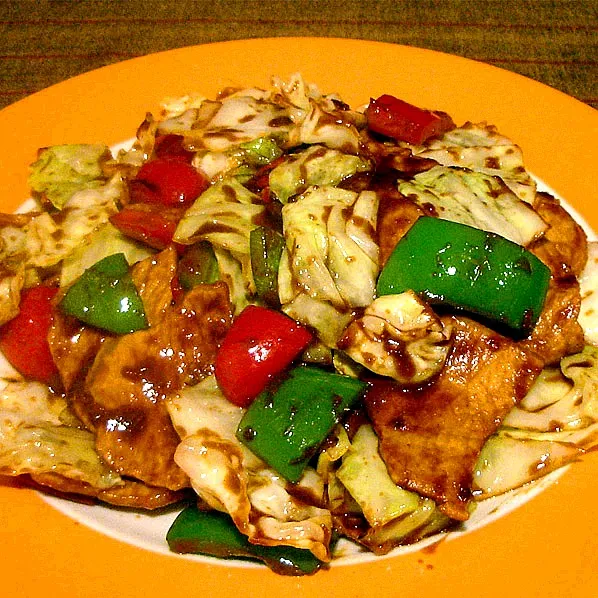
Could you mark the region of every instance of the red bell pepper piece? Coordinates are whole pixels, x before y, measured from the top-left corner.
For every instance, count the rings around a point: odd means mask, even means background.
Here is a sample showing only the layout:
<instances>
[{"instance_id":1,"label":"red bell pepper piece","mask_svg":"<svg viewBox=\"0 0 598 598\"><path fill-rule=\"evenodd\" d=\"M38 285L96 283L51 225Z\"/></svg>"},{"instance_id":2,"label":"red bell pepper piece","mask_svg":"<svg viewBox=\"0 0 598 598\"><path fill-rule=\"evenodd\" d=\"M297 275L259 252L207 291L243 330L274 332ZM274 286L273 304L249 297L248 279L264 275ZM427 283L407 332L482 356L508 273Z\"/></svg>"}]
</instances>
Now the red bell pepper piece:
<instances>
[{"instance_id":1,"label":"red bell pepper piece","mask_svg":"<svg viewBox=\"0 0 598 598\"><path fill-rule=\"evenodd\" d=\"M161 250L173 243L173 238L177 225L177 220L168 218L158 211L141 209L136 209L132 207L127 207L114 214L110 218L110 222L124 234L156 249ZM180 254L186 246L180 244L175 244Z\"/></svg>"},{"instance_id":2,"label":"red bell pepper piece","mask_svg":"<svg viewBox=\"0 0 598 598\"><path fill-rule=\"evenodd\" d=\"M369 129L374 132L402 141L417 145L421 144L429 138L455 128L455 125L450 116L445 113L425 110L390 95L385 94L376 99L372 99L365 112Z\"/></svg>"},{"instance_id":3,"label":"red bell pepper piece","mask_svg":"<svg viewBox=\"0 0 598 598\"><path fill-rule=\"evenodd\" d=\"M37 286L22 291L19 314L0 328L0 349L6 358L23 376L51 385L58 380L58 371L51 354L48 339L48 334L52 323L53 301L58 289L46 286Z\"/></svg>"},{"instance_id":4,"label":"red bell pepper piece","mask_svg":"<svg viewBox=\"0 0 598 598\"><path fill-rule=\"evenodd\" d=\"M280 373L305 349L312 339L311 332L284 314L270 309L256 306L247 306L234 321L222 344L216 357L215 372L217 381L225 397L234 404L246 408L275 376Z\"/></svg>"},{"instance_id":5,"label":"red bell pepper piece","mask_svg":"<svg viewBox=\"0 0 598 598\"><path fill-rule=\"evenodd\" d=\"M166 158L180 160L184 162L191 163L194 156L194 152L187 150L183 143L184 137L174 134L166 134L164 135L160 135L155 138L154 153L157 158Z\"/></svg>"},{"instance_id":6,"label":"red bell pepper piece","mask_svg":"<svg viewBox=\"0 0 598 598\"><path fill-rule=\"evenodd\" d=\"M204 191L208 188L209 182L207 178L189 163L176 158L156 158L144 163L130 185L131 202L153 203L166 206L189 205Z\"/></svg>"}]
</instances>

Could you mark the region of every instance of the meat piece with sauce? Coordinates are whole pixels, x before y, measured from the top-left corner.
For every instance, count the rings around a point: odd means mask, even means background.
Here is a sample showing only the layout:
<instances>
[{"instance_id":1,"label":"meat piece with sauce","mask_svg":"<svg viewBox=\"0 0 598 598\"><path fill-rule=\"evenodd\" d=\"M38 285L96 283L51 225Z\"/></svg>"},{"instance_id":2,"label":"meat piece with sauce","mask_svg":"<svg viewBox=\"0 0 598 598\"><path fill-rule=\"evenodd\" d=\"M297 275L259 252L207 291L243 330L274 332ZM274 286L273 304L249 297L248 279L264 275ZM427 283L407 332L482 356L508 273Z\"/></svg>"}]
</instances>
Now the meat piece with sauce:
<instances>
[{"instance_id":1,"label":"meat piece with sauce","mask_svg":"<svg viewBox=\"0 0 598 598\"><path fill-rule=\"evenodd\" d=\"M105 341L86 379L87 393L93 398L92 407L95 413L97 451L119 474L133 477L151 485L177 490L188 484L187 478L174 462L173 456L179 440L164 404L164 399L181 389L184 383L199 380L212 371L216 352L232 320L226 284L216 283L212 285L200 285L189 291L181 303L171 308L160 323L148 329Z\"/></svg>"},{"instance_id":2,"label":"meat piece with sauce","mask_svg":"<svg viewBox=\"0 0 598 598\"><path fill-rule=\"evenodd\" d=\"M53 472L31 474L31 479L34 483L46 489L50 488L61 495L66 495L71 499L73 494L78 496L79 502L84 497L94 498L111 505L122 507L151 510L160 508L182 501L186 496L186 490L173 491L163 488L158 488L133 480L123 480L122 484L104 489L94 487L80 480L68 478Z\"/></svg>"},{"instance_id":3,"label":"meat piece with sauce","mask_svg":"<svg viewBox=\"0 0 598 598\"><path fill-rule=\"evenodd\" d=\"M541 315L531 334L519 343L522 348L535 352L543 361L547 365L556 365L563 357L581 351L584 346L584 332L577 319L581 308L581 297L579 283L575 277L567 277L551 281Z\"/></svg>"},{"instance_id":4,"label":"meat piece with sauce","mask_svg":"<svg viewBox=\"0 0 598 598\"><path fill-rule=\"evenodd\" d=\"M87 427L96 433L96 451L118 473L141 481L153 487L164 488L176 491L188 485L187 477L174 462L173 456L179 440L164 404L164 399L181 389L184 384L193 384L212 372L217 350L233 319L226 283L219 282L212 285L200 285L187 292L181 300L173 305L171 281L176 271L176 253L169 249L135 266L133 277L143 299L150 325L148 329L121 336L104 339L86 377L84 387L78 382L69 394L71 409Z\"/></svg>"},{"instance_id":5,"label":"meat piece with sauce","mask_svg":"<svg viewBox=\"0 0 598 598\"><path fill-rule=\"evenodd\" d=\"M377 229L380 265L384 265L392 253L397 243L406 233L420 216L424 215L424 210L413 201L394 189L387 187L381 187L376 190L380 198Z\"/></svg>"},{"instance_id":6,"label":"meat piece with sauce","mask_svg":"<svg viewBox=\"0 0 598 598\"><path fill-rule=\"evenodd\" d=\"M65 391L67 392L71 390L80 374L87 369L95 357L105 337L104 333L98 329L86 325L72 316L67 315L58 309L54 312L48 338L49 346L54 361L56 365Z\"/></svg>"},{"instance_id":7,"label":"meat piece with sauce","mask_svg":"<svg viewBox=\"0 0 598 598\"><path fill-rule=\"evenodd\" d=\"M587 237L583 229L560 204L558 200L547 193L536 193L534 208L549 226L547 230L541 238L531 244L528 249L540 258L551 270L554 279L568 278L581 275L588 257Z\"/></svg>"},{"instance_id":8,"label":"meat piece with sauce","mask_svg":"<svg viewBox=\"0 0 598 598\"><path fill-rule=\"evenodd\" d=\"M469 319L453 317L445 323L454 329L454 344L444 368L434 382L424 387L412 388L401 386L392 381L375 381L365 398L366 408L380 441L380 453L394 482L401 487L417 492L436 501L441 511L451 518L463 521L469 518L468 504L470 500L473 469L484 442L496 431L504 417L524 396L541 370L542 362L534 353L525 350L512 341Z\"/></svg>"}]
</instances>

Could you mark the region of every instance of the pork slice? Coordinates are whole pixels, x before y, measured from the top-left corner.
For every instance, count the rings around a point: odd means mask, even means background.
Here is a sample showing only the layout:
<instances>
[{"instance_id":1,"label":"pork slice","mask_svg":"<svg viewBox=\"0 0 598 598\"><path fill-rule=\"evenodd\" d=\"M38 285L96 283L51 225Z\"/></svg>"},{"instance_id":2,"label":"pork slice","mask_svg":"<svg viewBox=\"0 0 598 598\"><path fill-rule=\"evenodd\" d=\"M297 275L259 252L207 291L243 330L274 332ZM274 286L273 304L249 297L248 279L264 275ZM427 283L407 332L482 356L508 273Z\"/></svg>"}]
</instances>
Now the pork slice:
<instances>
[{"instance_id":1,"label":"pork slice","mask_svg":"<svg viewBox=\"0 0 598 598\"><path fill-rule=\"evenodd\" d=\"M562 358L568 355L580 352L584 346L584 332L578 321L581 305L581 296L579 283L575 277L571 276L551 280L543 309L536 325L528 337L519 342L523 349L534 352L544 361L545 365L557 365Z\"/></svg>"},{"instance_id":2,"label":"pork slice","mask_svg":"<svg viewBox=\"0 0 598 598\"><path fill-rule=\"evenodd\" d=\"M84 497L94 498L108 504L123 507L151 510L164 507L182 501L186 496L185 491L174 491L163 488L152 487L135 480L123 480L121 484L105 489L96 488L80 480L72 479L53 472L34 474L30 476L33 482L46 489L51 489L61 495L69 495L69 498L82 501Z\"/></svg>"},{"instance_id":3,"label":"pork slice","mask_svg":"<svg viewBox=\"0 0 598 598\"><path fill-rule=\"evenodd\" d=\"M535 196L534 208L537 212L549 226L541 238L531 244L528 248L547 265L551 270L553 277L557 279L580 275L584 268L588 257L587 238L585 231L561 205L559 201L548 193L540 192Z\"/></svg>"},{"instance_id":4,"label":"pork slice","mask_svg":"<svg viewBox=\"0 0 598 598\"><path fill-rule=\"evenodd\" d=\"M380 198L377 229L380 260L381 265L386 264L398 241L402 238L417 219L425 213L423 209L410 199L404 196L398 190L385 187L381 187L376 190Z\"/></svg>"},{"instance_id":5,"label":"pork slice","mask_svg":"<svg viewBox=\"0 0 598 598\"><path fill-rule=\"evenodd\" d=\"M48 342L53 359L56 365L65 391L70 391L79 375L89 367L96 355L106 335L101 330L84 324L75 318L65 314L57 308L53 313L52 322L48 336Z\"/></svg>"},{"instance_id":6,"label":"pork slice","mask_svg":"<svg viewBox=\"0 0 598 598\"><path fill-rule=\"evenodd\" d=\"M86 378L87 401L80 401L92 412L96 430L96 450L119 474L135 478L153 486L177 490L190 484L186 475L175 463L173 456L180 440L172 424L165 405L165 399L176 394L186 383L195 382L212 372L217 350L232 320L228 291L224 282L211 285L201 285L189 291L181 302L167 309L159 323L147 329L104 342Z\"/></svg>"},{"instance_id":7,"label":"pork slice","mask_svg":"<svg viewBox=\"0 0 598 598\"><path fill-rule=\"evenodd\" d=\"M482 446L497 429L505 416L525 395L542 368L542 360L513 341L467 318L452 317L447 324L454 328L454 345L444 368L434 382L422 388L405 388L391 381L375 381L365 398L366 408L380 441L380 453L394 482L398 485L435 500L442 512L453 519L468 520L473 470Z\"/></svg>"}]
</instances>

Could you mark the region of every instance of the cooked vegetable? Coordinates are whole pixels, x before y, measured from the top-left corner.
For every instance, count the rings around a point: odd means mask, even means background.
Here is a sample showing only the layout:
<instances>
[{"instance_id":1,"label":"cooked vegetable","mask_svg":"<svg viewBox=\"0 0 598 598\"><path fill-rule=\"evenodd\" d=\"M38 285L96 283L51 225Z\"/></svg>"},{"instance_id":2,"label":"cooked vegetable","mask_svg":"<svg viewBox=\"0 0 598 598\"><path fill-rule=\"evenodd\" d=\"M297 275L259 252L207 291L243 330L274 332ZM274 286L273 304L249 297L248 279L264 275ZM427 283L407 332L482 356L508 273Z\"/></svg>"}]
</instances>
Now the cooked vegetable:
<instances>
[{"instance_id":1,"label":"cooked vegetable","mask_svg":"<svg viewBox=\"0 0 598 598\"><path fill-rule=\"evenodd\" d=\"M362 316L352 321L337 344L338 348L344 351L354 360L377 374L389 377L406 384L422 383L440 372L451 348L450 337L450 328L446 329L440 320L428 305L410 290L399 294L385 295L376 299L371 305L366 308Z\"/></svg>"},{"instance_id":2,"label":"cooked vegetable","mask_svg":"<svg viewBox=\"0 0 598 598\"><path fill-rule=\"evenodd\" d=\"M242 419L237 432L238 439L289 481L294 483L298 482L308 462L317 452L322 443L345 412L360 398L367 384L362 381L332 373L314 367L300 366L290 371L281 382L258 396Z\"/></svg>"},{"instance_id":3,"label":"cooked vegetable","mask_svg":"<svg viewBox=\"0 0 598 598\"><path fill-rule=\"evenodd\" d=\"M110 150L104 145L71 144L73 145L58 145L43 149L40 153L36 162L32 164L29 179L29 183L32 189L41 194L50 201L55 208L61 209L70 198L78 191L103 185L105 179L101 165L111 156Z\"/></svg>"},{"instance_id":4,"label":"cooked vegetable","mask_svg":"<svg viewBox=\"0 0 598 598\"><path fill-rule=\"evenodd\" d=\"M239 148L242 150L242 159L251 166L256 167L266 166L276 159L283 155L283 151L273 139L268 137L261 137L252 141L240 144Z\"/></svg>"},{"instance_id":5,"label":"cooked vegetable","mask_svg":"<svg viewBox=\"0 0 598 598\"><path fill-rule=\"evenodd\" d=\"M451 118L446 114L422 109L390 95L386 94L371 100L365 112L367 119L368 128L373 131L400 141L405 141L417 145L421 144L431 137L451 129L455 126Z\"/></svg>"},{"instance_id":6,"label":"cooked vegetable","mask_svg":"<svg viewBox=\"0 0 598 598\"><path fill-rule=\"evenodd\" d=\"M440 164L446 166L458 166L477 172L499 177L513 192L518 197L529 204L533 204L537 188L537 184L526 169L521 148L506 137L500 134L495 127L486 123L473 124L468 122L445 133L441 136L430 140L425 146L417 150L417 155L435 160Z\"/></svg>"},{"instance_id":7,"label":"cooked vegetable","mask_svg":"<svg viewBox=\"0 0 598 598\"><path fill-rule=\"evenodd\" d=\"M547 228L546 223L532 207L518 198L500 179L483 173L466 169L435 166L429 170L416 175L410 180L399 182L398 188L401 193L416 202L428 214L433 213L443 219L457 222L500 235L520 245L526 246L544 233Z\"/></svg>"},{"instance_id":8,"label":"cooked vegetable","mask_svg":"<svg viewBox=\"0 0 598 598\"><path fill-rule=\"evenodd\" d=\"M125 235L142 242L153 248L160 250L166 248L169 244L173 243L173 236L177 225L177 221L168 218L156 211L141 210L132 208L124 208L110 217L110 222Z\"/></svg>"},{"instance_id":9,"label":"cooked vegetable","mask_svg":"<svg viewBox=\"0 0 598 598\"><path fill-rule=\"evenodd\" d=\"M314 330L317 334L319 341L326 347L330 349L335 348L347 325L351 322L353 315L349 310L336 308L328 302L313 298L304 293L300 293L291 301L283 305L282 311L295 320Z\"/></svg>"},{"instance_id":10,"label":"cooked vegetable","mask_svg":"<svg viewBox=\"0 0 598 598\"><path fill-rule=\"evenodd\" d=\"M336 186L344 179L359 172L367 171L371 168L370 164L363 158L320 146L314 145L292 156L273 169L269 177L270 191L284 204L293 196L302 193L312 186Z\"/></svg>"},{"instance_id":11,"label":"cooked vegetable","mask_svg":"<svg viewBox=\"0 0 598 598\"><path fill-rule=\"evenodd\" d=\"M174 457L176 462L188 475L197 494L209 507L229 514L237 527L252 542L278 545L284 537L284 545L310 550L320 561L330 561L330 539L332 531L332 518L330 512L322 503L324 489L322 480L312 468L308 467L299 483L291 488L283 478L248 449L236 438L236 431L245 410L234 405L223 396L213 375L194 386L187 386L167 403L173 423L182 439Z\"/></svg>"},{"instance_id":12,"label":"cooked vegetable","mask_svg":"<svg viewBox=\"0 0 598 598\"><path fill-rule=\"evenodd\" d=\"M582 300L581 307L578 320L583 329L586 342L593 344L598 344L598 242L593 242L588 244L588 259L585 267L580 277L580 289Z\"/></svg>"},{"instance_id":13,"label":"cooked vegetable","mask_svg":"<svg viewBox=\"0 0 598 598\"><path fill-rule=\"evenodd\" d=\"M365 424L360 427L353 438L349 450L343 457L342 464L337 473L338 478L360 506L363 513L370 525L375 526L381 526L405 514L416 510L420 503L420 498L416 493L405 490L396 485L389 476L385 463L381 458L378 451L378 439L370 424Z\"/></svg>"},{"instance_id":14,"label":"cooked vegetable","mask_svg":"<svg viewBox=\"0 0 598 598\"><path fill-rule=\"evenodd\" d=\"M538 439L511 437L508 432L501 432L491 437L485 444L481 452L474 471L473 491L482 498L498 495L526 484L580 458L584 450L572 443Z\"/></svg>"},{"instance_id":15,"label":"cooked vegetable","mask_svg":"<svg viewBox=\"0 0 598 598\"><path fill-rule=\"evenodd\" d=\"M285 369L306 347L312 341L312 335L303 327L285 315L266 308L250 305L237 317L222 344L216 358L215 372L218 383L224 394L234 404L245 407L259 394L274 377Z\"/></svg>"},{"instance_id":16,"label":"cooked vegetable","mask_svg":"<svg viewBox=\"0 0 598 598\"><path fill-rule=\"evenodd\" d=\"M60 278L60 287L67 287L84 273L83 272L104 258L117 253L123 253L130 265L143 260L155 253L154 249L123 234L108 221L103 225L89 238L87 243L82 244L75 248L71 254L63 260Z\"/></svg>"},{"instance_id":17,"label":"cooked vegetable","mask_svg":"<svg viewBox=\"0 0 598 598\"><path fill-rule=\"evenodd\" d=\"M244 288L234 290L247 296L255 292L251 266L249 237L252 230L261 224L265 216L266 209L258 196L250 191L233 177L228 176L214 183L201 195L185 213L176 229L174 240L185 245L204 240L210 242L216 253L222 273L221 253L225 252L240 264L241 268Z\"/></svg>"},{"instance_id":18,"label":"cooked vegetable","mask_svg":"<svg viewBox=\"0 0 598 598\"><path fill-rule=\"evenodd\" d=\"M426 216L418 219L397 245L379 277L377 289L379 295L387 295L412 290L434 304L442 304L474 313L521 334L530 332L540 315L550 280L550 271L539 259L523 248L499 236L457 223Z\"/></svg>"},{"instance_id":19,"label":"cooked vegetable","mask_svg":"<svg viewBox=\"0 0 598 598\"><path fill-rule=\"evenodd\" d=\"M373 239L378 205L377 195L369 190L359 194L335 187L325 186L311 188L295 202L285 205L282 212L284 232L289 260L290 276L280 288L281 302L286 303L293 299L299 290L314 299L325 301L342 310L351 307L365 307L374 299L375 281L379 268L377 260L377 247Z\"/></svg>"},{"instance_id":20,"label":"cooked vegetable","mask_svg":"<svg viewBox=\"0 0 598 598\"><path fill-rule=\"evenodd\" d=\"M257 295L269 305L274 306L279 305L278 286L278 275L280 259L285 246L285 237L270 227L261 226L251 231L250 238L251 266Z\"/></svg>"},{"instance_id":21,"label":"cooked vegetable","mask_svg":"<svg viewBox=\"0 0 598 598\"><path fill-rule=\"evenodd\" d=\"M452 524L451 519L442 513L431 499L420 498L420 503L417 509L412 512L393 520L381 527L371 527L364 536L360 539L360 543L367 547L374 552L380 554L385 554L395 547L416 542L433 534L450 529Z\"/></svg>"},{"instance_id":22,"label":"cooked vegetable","mask_svg":"<svg viewBox=\"0 0 598 598\"><path fill-rule=\"evenodd\" d=\"M178 276L181 287L185 290L192 288L198 284L210 284L219 280L219 272L218 263L212 246L207 241L200 241L187 247L178 263Z\"/></svg>"},{"instance_id":23,"label":"cooked vegetable","mask_svg":"<svg viewBox=\"0 0 598 598\"><path fill-rule=\"evenodd\" d=\"M201 511L195 506L189 506L179 514L168 531L167 541L171 550L180 553L206 554L223 558L248 558L261 561L277 573L285 575L307 575L315 573L321 567L321 562L316 559L310 551L288 546L262 546L250 543L247 537L241 534L227 515L216 511Z\"/></svg>"},{"instance_id":24,"label":"cooked vegetable","mask_svg":"<svg viewBox=\"0 0 598 598\"><path fill-rule=\"evenodd\" d=\"M509 413L504 422L506 426L524 430L552 433L586 429L591 423L598 421L598 348L588 345L580 353L568 356L561 360L559 368L545 368L524 400Z\"/></svg>"},{"instance_id":25,"label":"cooked vegetable","mask_svg":"<svg viewBox=\"0 0 598 598\"><path fill-rule=\"evenodd\" d=\"M126 258L121 252L104 258L85 271L68 290L60 302L60 308L66 313L73 316L86 323L105 330L119 334L124 334L148 327L142 301L133 283Z\"/></svg>"},{"instance_id":26,"label":"cooked vegetable","mask_svg":"<svg viewBox=\"0 0 598 598\"><path fill-rule=\"evenodd\" d=\"M58 371L52 357L47 339L52 320L52 303L58 289L47 286L41 285L22 291L19 314L0 328L0 349L11 364L21 373L27 377L50 385L56 382Z\"/></svg>"},{"instance_id":27,"label":"cooked vegetable","mask_svg":"<svg viewBox=\"0 0 598 598\"><path fill-rule=\"evenodd\" d=\"M66 399L39 382L25 381L4 383L0 391L0 419L4 423L0 437L0 475L32 475L49 474L53 476L64 476L64 480L71 481L87 485L88 494L93 494L93 490L102 490L123 484L122 479L100 458L95 449L94 433L80 427L80 423L71 413Z\"/></svg>"},{"instance_id":28,"label":"cooked vegetable","mask_svg":"<svg viewBox=\"0 0 598 598\"><path fill-rule=\"evenodd\" d=\"M157 158L143 164L136 176L131 183L131 200L170 206L190 204L209 186L209 181L199 171L189 164L179 159Z\"/></svg>"},{"instance_id":29,"label":"cooked vegetable","mask_svg":"<svg viewBox=\"0 0 598 598\"><path fill-rule=\"evenodd\" d=\"M117 203L124 190L124 186L120 177L116 176L103 186L77 191L68 201L60 213L34 212L27 215L26 222L17 229L14 225L4 229L0 246L0 259L7 264L15 263L25 268L28 280L39 280L39 270L56 266L87 241L89 236L102 227L108 220L109 216L117 211Z\"/></svg>"}]
</instances>

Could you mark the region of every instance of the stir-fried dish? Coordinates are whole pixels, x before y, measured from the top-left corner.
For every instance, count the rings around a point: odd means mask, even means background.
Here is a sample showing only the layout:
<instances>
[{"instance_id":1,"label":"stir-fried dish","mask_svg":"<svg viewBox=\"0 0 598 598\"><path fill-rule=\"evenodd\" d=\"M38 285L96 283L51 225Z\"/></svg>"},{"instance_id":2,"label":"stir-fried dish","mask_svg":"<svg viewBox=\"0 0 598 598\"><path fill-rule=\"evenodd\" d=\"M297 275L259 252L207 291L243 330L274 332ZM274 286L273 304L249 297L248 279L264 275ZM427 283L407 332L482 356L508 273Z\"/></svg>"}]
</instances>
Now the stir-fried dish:
<instances>
[{"instance_id":1,"label":"stir-fried dish","mask_svg":"<svg viewBox=\"0 0 598 598\"><path fill-rule=\"evenodd\" d=\"M25 478L37 487L68 497L139 510L179 505L181 510L164 540L172 551L258 559L282 574L309 574L333 561L343 543L380 555L467 522L479 501L517 489L573 461L596 443L598 420L598 247L556 198L541 190L525 168L520 148L487 123L455 124L450 116L384 94L359 111L294 75L288 80L273 79L271 89L225 89L214 99L192 96L166 101L159 116L147 115L133 141L119 150L100 145L62 145L41 149L29 175L34 204L26 211L0 215L0 349L6 359L1 369L0 474Z\"/></svg>"}]
</instances>

